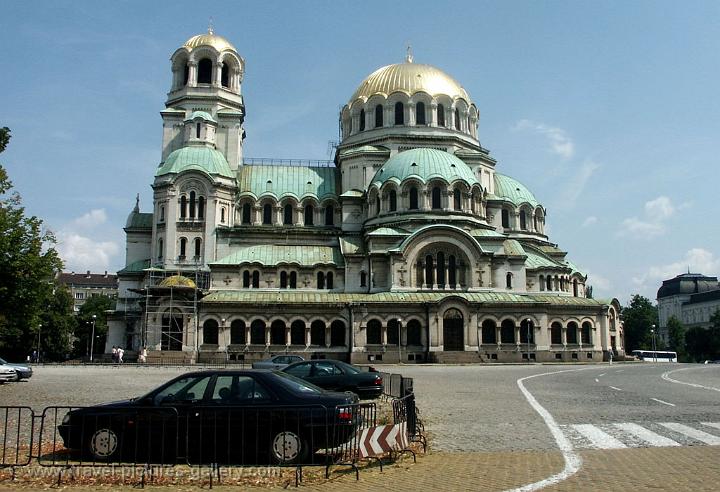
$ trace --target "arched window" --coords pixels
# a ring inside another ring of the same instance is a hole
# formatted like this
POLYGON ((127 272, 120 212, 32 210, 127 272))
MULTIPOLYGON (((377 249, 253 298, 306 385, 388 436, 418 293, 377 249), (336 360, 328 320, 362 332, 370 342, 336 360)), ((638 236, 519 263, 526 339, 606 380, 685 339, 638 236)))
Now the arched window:
POLYGON ((199 83, 210 84, 212 81, 212 60, 205 58, 199 61, 198 66, 198 76, 197 82, 199 83))
POLYGON ((523 210, 521 210, 520 215, 520 227, 522 230, 526 230, 527 228, 526 212, 523 210))
POLYGON ((496 344, 497 342, 496 323, 492 320, 484 320, 482 324, 482 344, 496 344))
POLYGON ((418 320, 413 319, 408 322, 407 327, 407 346, 418 346, 422 345, 421 338, 421 326, 418 320))
POLYGON ((366 287, 367 285, 367 276, 366 272, 362 271, 360 273, 360 286, 362 287, 366 287))
POLYGON ((369 345, 378 345, 382 343, 382 338, 381 334, 382 326, 379 320, 374 319, 367 322, 366 333, 366 343, 369 345))
POLYGON ((456 188, 453 193, 453 197, 454 207, 455 210, 461 210, 461 194, 460 190, 456 188))
POLYGON ((404 106, 402 102, 397 102, 395 105, 395 125, 404 125, 404 106))
POLYGON ((189 80, 189 66, 186 64, 184 68, 183 75, 183 85, 187 85, 189 80))
POLYGON ((558 345, 562 345, 562 325, 558 322, 554 322, 551 326, 551 344, 558 345))
POLYGON ((501 213, 502 217, 502 227, 506 228, 510 228, 509 212, 507 209, 503 209, 501 213))
POLYGON ((574 297, 578 297, 578 291, 579 291, 578 287, 578 283, 577 279, 573 279, 573 293, 574 297))
POLYGON ((260 271, 256 270, 252 272, 252 287, 255 288, 259 288, 259 272, 260 271))
POLYGON ((212 319, 208 319, 203 324, 203 344, 216 345, 218 344, 218 322, 212 319))
POLYGON ((400 345, 400 331, 401 327, 399 321, 396 319, 392 319, 388 321, 386 331, 387 329, 387 345, 400 345))
POLYGON ((272 224, 272 206, 268 203, 266 203, 263 207, 263 223, 264 225, 268 225, 272 224))
POLYGON ((381 210, 380 203, 380 199, 378 195, 376 198, 376 214, 379 214, 381 210))
POLYGON ((270 332, 270 343, 273 345, 286 345, 286 327, 284 322, 279 320, 275 320, 271 325, 270 332))
POLYGON ((513 286, 512 283, 513 278, 512 273, 508 272, 506 275, 506 288, 508 289, 512 289, 513 286))
POLYGON ((501 343, 515 343, 515 326, 513 321, 506 319, 501 324, 501 343))
POLYGON ((330 346, 345 346, 346 330, 345 324, 341 321, 337 320, 332 322, 330 329, 330 346))
POLYGON ((184 259, 186 255, 186 253, 187 239, 183 237, 184 238, 180 238, 180 259, 184 259))
POLYGON ((281 271, 280 274, 280 288, 283 289, 287 288, 288 284, 288 276, 286 271, 281 271))
POLYGON ((286 225, 292 225, 293 221, 293 208, 291 204, 287 204, 284 206, 283 215, 283 224, 286 225))
POLYGON ((569 322, 567 326, 567 344, 578 344, 578 325, 574 322, 569 322))
POLYGON ((226 209, 223 206, 221 209, 221 218, 220 222, 223 223, 225 223, 226 218, 225 220, 226 209))
POLYGON ((244 320, 233 320, 231 324, 230 333, 230 343, 238 345, 246 343, 246 328, 244 320))
POLYGON ((165 220, 165 208, 166 207, 162 206, 160 208, 160 222, 164 222, 165 220))
POLYGON ((419 125, 425 125, 426 123, 425 104, 422 102, 418 102, 416 106, 416 124, 419 125))
POLYGON ((582 344, 584 344, 588 345, 592 343, 591 336, 591 332, 592 328, 590 323, 585 321, 582 325, 581 336, 581 340, 582 344))
POLYGON ((305 323, 300 320, 295 320, 291 325, 291 345, 305 345, 305 323))
POLYGON ((438 126, 442 127, 446 127, 445 118, 445 109, 443 105, 440 103, 437 107, 437 122, 438 126))
POLYGON ((425 284, 430 288, 435 283, 433 274, 434 270, 434 261, 433 256, 427 254, 425 261, 425 284))
POLYGON ((390 190, 389 195, 389 211, 393 212, 397 210, 397 194, 395 190, 390 190))
POLYGON ((202 242, 200 238, 196 238, 194 241, 194 254, 195 258, 200 258, 201 254, 201 244, 202 242))
POLYGON ((432 209, 440 209, 442 208, 441 201, 441 189, 438 185, 432 189, 432 209))
POLYGON ((314 223, 314 207, 309 204, 305 206, 304 213, 304 224, 307 225, 313 225, 314 223))
POLYGON ((319 320, 315 320, 311 325, 311 339, 310 341, 311 345, 321 346, 325 346, 325 323, 319 320))
POLYGON ((246 269, 243 273, 243 287, 245 288, 249 288, 250 286, 250 272, 247 270, 246 269))
POLYGON ((196 138, 198 138, 198 140, 201 136, 201 123, 199 122, 197 123, 196 124, 196 138))
POLYGON ((264 321, 260 320, 254 320, 251 325, 250 334, 250 343, 257 345, 265 345, 265 329, 266 327, 264 321))
POLYGON ((382 127, 383 125, 383 106, 379 104, 375 107, 375 127, 382 127))
POLYGON ((418 192, 417 188, 414 186, 410 188, 409 193, 409 209, 413 210, 417 210, 419 208, 418 203, 418 192))
POLYGON ((221 86, 226 88, 229 87, 229 68, 227 64, 223 64, 221 71, 221 86))
POLYGON ((334 224, 334 220, 335 210, 333 206, 328 204, 325 208, 325 225, 329 226, 333 226, 334 224))
POLYGON ((450 288, 454 289, 457 284, 457 270, 456 259, 454 255, 450 255, 448 259, 448 277, 449 277, 448 281, 450 288))
POLYGON ((187 215, 187 199, 185 195, 182 195, 180 201, 180 217, 181 219, 185 219, 187 215))
POLYGON ((324 272, 318 272, 317 275, 317 289, 324 289, 325 287, 325 276, 324 272))
POLYGON ((543 275, 539 275, 539 289, 540 291, 544 291, 545 289, 545 280, 543 275))
POLYGON ((457 107, 455 110, 455 126, 456 130, 461 130, 461 123, 459 110, 457 107))
POLYGON ((365 129, 365 111, 363 108, 360 112, 359 119, 360 117, 359 131, 364 131, 365 129))
POLYGON ((157 253, 158 260, 162 260, 163 256, 163 246, 164 246, 162 237, 159 239, 158 240, 158 255, 157 253))
POLYGON ((527 319, 523 319, 520 324, 520 343, 525 344, 534 344, 534 325, 532 321, 527 319))
POLYGON ((204 216, 205 204, 205 199, 201 195, 198 200, 198 218, 203 220, 204 216))
POLYGON ((326 276, 326 288, 330 290, 334 288, 333 285, 334 276, 332 272, 328 272, 326 276))
POLYGON ((289 285, 291 289, 293 289, 297 288, 297 274, 295 271, 291 271, 293 272, 290 272, 290 278, 289 285))
POLYGON ((546 289, 547 291, 551 291, 552 289, 552 278, 551 276, 547 276, 546 279, 546 289))
POLYGON ((446 265, 445 260, 445 256, 443 252, 439 252, 437 255, 437 273, 436 277, 438 286, 444 286, 446 282, 445 269, 446 265))
POLYGON ((242 223, 245 224, 250 224, 251 222, 251 205, 248 203, 244 203, 242 209, 242 223))
POLYGON ((191 191, 189 195, 190 199, 189 200, 189 215, 190 219, 194 219, 196 214, 196 196, 194 191, 191 191))

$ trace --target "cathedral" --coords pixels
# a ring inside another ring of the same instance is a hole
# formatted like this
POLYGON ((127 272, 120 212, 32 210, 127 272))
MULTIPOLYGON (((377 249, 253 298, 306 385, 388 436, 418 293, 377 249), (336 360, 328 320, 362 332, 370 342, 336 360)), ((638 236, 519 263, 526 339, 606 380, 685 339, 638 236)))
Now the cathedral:
POLYGON ((142 213, 138 201, 126 221, 126 266, 118 272, 119 292, 116 309, 110 317, 106 351, 117 344, 135 353, 145 347, 148 361, 203 362, 249 362, 282 352, 359 363, 600 361, 624 355, 624 341, 618 301, 593 299, 585 275, 546 234, 547 209, 524 184, 496 170, 498 164, 478 138, 479 110, 462 84, 436 67, 407 60, 379 68, 361 82, 340 112, 341 137, 332 161, 270 160, 243 157, 245 106, 242 90, 245 61, 229 41, 211 31, 189 39, 171 55, 172 82, 164 108, 161 158, 154 175, 152 212, 142 213))

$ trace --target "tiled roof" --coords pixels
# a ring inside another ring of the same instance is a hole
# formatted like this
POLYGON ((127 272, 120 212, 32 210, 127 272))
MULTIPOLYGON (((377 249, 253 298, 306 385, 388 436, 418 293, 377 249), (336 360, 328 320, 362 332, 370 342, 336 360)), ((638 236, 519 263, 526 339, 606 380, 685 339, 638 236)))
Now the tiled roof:
POLYGON ((223 154, 215 149, 205 146, 189 146, 173 151, 161 165, 156 172, 156 176, 179 173, 185 171, 196 170, 211 175, 217 175, 229 178, 235 178, 223 154))
POLYGON ((202 303, 284 304, 316 304, 339 303, 412 303, 439 302, 448 297, 461 298, 473 303, 522 304, 544 304, 550 306, 576 306, 599 307, 602 303, 593 299, 554 295, 517 294, 501 292, 416 292, 408 293, 394 292, 350 294, 343 293, 287 291, 279 292, 272 292, 249 289, 247 290, 230 290, 212 291, 202 299, 202 303))
POLYGON ((286 196, 291 196, 299 200, 306 196, 316 197, 319 201, 329 197, 336 197, 336 190, 337 168, 331 167, 315 167, 272 165, 247 165, 241 167, 238 172, 238 194, 250 193, 256 197, 266 194, 270 194, 280 199, 286 196))
POLYGON ((459 158, 445 151, 427 148, 416 148, 401 152, 390 158, 376 173, 371 182, 377 186, 381 186, 385 182, 389 180, 399 183, 408 178, 415 178, 425 184, 432 179, 438 178, 448 182, 459 180, 464 181, 470 186, 479 183, 471 169, 459 158))
POLYGON ((527 203, 533 207, 537 207, 539 203, 533 194, 520 182, 508 176, 497 173, 494 176, 495 191, 494 195, 498 198, 508 200, 517 206, 522 204, 527 203))
POLYGON ((58 281, 63 284, 70 286, 81 287, 90 287, 116 289, 118 285, 117 275, 104 273, 105 274, 96 274, 88 272, 84 273, 77 273, 73 272, 69 273, 63 272, 58 275, 58 281))
POLYGON ((131 212, 127 220, 125 228, 128 229, 152 229, 153 214, 149 213, 131 212))
POLYGON ((280 264, 295 264, 303 266, 312 266, 321 264, 344 266, 344 260, 339 248, 335 247, 302 245, 254 245, 237 248, 234 253, 211 264, 216 265, 238 265, 248 263, 258 263, 265 266, 274 266, 280 264))
POLYGON ((150 259, 141 260, 137 261, 125 266, 124 268, 117 272, 119 274, 117 275, 133 273, 138 273, 142 272, 150 266, 150 259))

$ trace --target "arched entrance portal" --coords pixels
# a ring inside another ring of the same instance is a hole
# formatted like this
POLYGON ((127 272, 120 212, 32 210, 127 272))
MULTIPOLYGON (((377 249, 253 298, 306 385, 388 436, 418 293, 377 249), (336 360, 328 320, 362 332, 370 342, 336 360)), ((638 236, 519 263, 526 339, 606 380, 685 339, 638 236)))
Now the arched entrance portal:
POLYGON ((462 313, 456 309, 449 309, 445 314, 443 320, 443 339, 444 351, 464 351, 465 346, 464 341, 464 322, 462 313))
POLYGON ((184 318, 181 311, 175 309, 171 309, 162 316, 161 336, 161 350, 166 351, 181 351, 183 342, 184 318))

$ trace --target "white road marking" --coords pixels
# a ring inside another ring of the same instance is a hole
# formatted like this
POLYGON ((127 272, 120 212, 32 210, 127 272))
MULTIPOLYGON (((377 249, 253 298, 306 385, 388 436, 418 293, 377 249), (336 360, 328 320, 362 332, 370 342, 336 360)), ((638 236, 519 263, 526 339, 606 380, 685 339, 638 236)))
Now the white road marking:
POLYGON ((596 383, 600 381, 599 380, 598 378, 595 378, 595 381, 596 383))
POLYGON ((656 398, 651 398, 651 400, 653 400, 659 403, 666 405, 675 407, 676 405, 672 403, 667 402, 656 398))
POLYGON ((709 445, 720 445, 720 437, 701 431, 680 423, 671 423, 660 423, 662 426, 691 438, 709 445))
POLYGON ((720 430, 720 423, 702 422, 702 425, 708 426, 720 430))
POLYGON ((611 388, 617 391, 622 391, 622 389, 612 386, 608 386, 611 388))
POLYGON ((624 371, 625 370, 620 369, 622 370, 618 370, 614 372, 619 373, 620 373, 624 371))
POLYGON ((573 425, 572 428, 574 429, 590 441, 595 448, 600 449, 619 449, 626 448, 626 445, 614 437, 593 425, 585 424, 573 425))
POLYGON ((551 414, 545 408, 541 406, 529 391, 524 386, 523 381, 534 378, 568 372, 573 372, 590 369, 591 368, 585 368, 581 369, 577 369, 558 371, 534 375, 518 379, 517 384, 519 388, 531 406, 543 419, 550 431, 563 455, 565 464, 564 469, 560 472, 537 482, 531 483, 512 490, 515 492, 526 492, 538 490, 563 481, 576 473, 582 467, 582 459, 575 451, 572 444, 560 428, 551 414))
POLYGON ((669 375, 676 372, 691 369, 697 369, 695 368, 681 368, 683 369, 678 369, 671 371, 666 372, 661 375, 662 379, 673 383, 681 384, 686 385, 697 388, 715 391, 720 392, 720 388, 705 386, 700 384, 690 383, 673 379, 669 375))
POLYGON ((602 377, 607 373, 601 373, 603 374, 599 374, 598 377, 602 377))
POLYGON ((634 423, 618 423, 613 425, 617 428, 634 436, 646 442, 652 446, 658 447, 673 446, 680 446, 679 443, 671 439, 660 435, 634 423))

